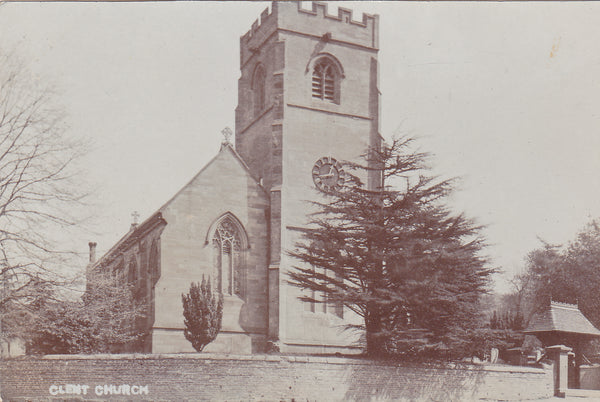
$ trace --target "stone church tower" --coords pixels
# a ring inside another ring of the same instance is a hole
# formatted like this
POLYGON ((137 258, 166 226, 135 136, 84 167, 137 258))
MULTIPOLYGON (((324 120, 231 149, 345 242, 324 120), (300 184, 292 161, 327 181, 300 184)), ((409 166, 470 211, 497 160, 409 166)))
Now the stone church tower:
MULTIPOLYGON (((218 154, 177 193, 146 220, 136 225, 99 260, 94 262, 95 251, 91 250, 87 276, 91 284, 96 272, 109 272, 125 279, 137 289, 136 295, 147 304, 147 320, 135 324, 148 336, 136 345, 126 345, 122 350, 159 353, 195 351, 184 336, 181 294, 187 292, 191 283, 209 276, 213 287, 224 295, 223 327, 215 341, 206 347, 206 351, 236 353, 262 352, 276 344, 282 352, 320 353, 357 352, 359 334, 343 331, 346 324, 361 322, 342 306, 301 301, 302 290, 289 285, 287 274, 299 261, 292 260, 287 254, 299 239, 298 228, 306 226, 310 200, 319 199, 326 190, 344 184, 343 160, 358 160, 370 147, 379 147, 378 32, 378 16, 363 15, 361 21, 355 21, 350 10, 339 8, 338 15, 330 15, 325 4, 313 3, 311 10, 302 9, 297 2, 273 2, 271 12, 265 10, 240 41, 240 69, 238 104, 236 111, 235 148, 225 140, 218 154)), ((367 179, 368 186, 377 186, 377 176, 367 179)), ((316 299, 326 296, 312 293, 316 299)))
MULTIPOLYGON (((340 331, 344 316, 339 307, 323 305, 307 306, 299 300, 300 290, 287 284, 286 274, 297 261, 291 261, 285 250, 292 250, 299 234, 292 228, 305 226, 309 199, 319 196, 316 187, 331 185, 326 177, 335 161, 356 160, 370 147, 379 145, 378 32, 378 16, 363 15, 361 21, 353 20, 352 11, 340 7, 337 15, 329 15, 326 4, 312 3, 312 10, 304 10, 296 2, 273 2, 271 14, 266 9, 240 41, 240 63, 241 75, 238 85, 238 106, 236 110, 236 150, 247 163, 252 174, 259 179, 270 195, 269 294, 269 338, 279 340, 282 351, 305 351, 322 352, 346 347, 350 341, 340 331)), ((377 178, 371 177, 371 186, 377 178)))

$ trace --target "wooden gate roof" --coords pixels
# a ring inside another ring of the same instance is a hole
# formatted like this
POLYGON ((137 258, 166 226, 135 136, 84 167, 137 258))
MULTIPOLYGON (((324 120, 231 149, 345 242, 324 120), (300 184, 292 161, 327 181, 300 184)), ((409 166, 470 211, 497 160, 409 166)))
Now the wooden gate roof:
POLYGON ((527 328, 524 332, 532 334, 538 333, 557 332, 569 333, 600 337, 600 330, 595 327, 583 314, 579 309, 577 305, 557 302, 551 302, 549 308, 540 313, 536 313, 532 318, 527 328))

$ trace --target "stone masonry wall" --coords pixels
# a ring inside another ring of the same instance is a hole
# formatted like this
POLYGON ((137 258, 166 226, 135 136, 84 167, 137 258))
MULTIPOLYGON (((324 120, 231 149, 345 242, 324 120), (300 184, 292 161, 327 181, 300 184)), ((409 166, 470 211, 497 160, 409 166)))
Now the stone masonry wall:
MULTIPOLYGON (((219 218, 229 215, 238 222, 247 236, 247 242, 240 251, 245 262, 245 295, 243 299, 235 295, 224 295, 222 331, 216 341, 208 347, 214 347, 214 352, 247 353, 264 350, 268 319, 267 279, 268 269, 268 244, 266 215, 268 211, 268 196, 250 175, 231 147, 223 146, 219 154, 161 209, 167 225, 161 236, 161 277, 157 283, 155 296, 156 304, 155 324, 153 328, 153 353, 166 353, 193 352, 191 345, 183 336, 183 309, 181 301, 181 294, 188 291, 191 282, 200 282, 204 275, 214 281, 218 276, 212 239, 219 218), (235 335, 244 335, 241 339, 252 336, 252 346, 235 349, 242 344, 224 338, 231 338, 235 335)), ((242 232, 239 237, 246 237, 242 232)))
POLYGON ((552 397, 552 370, 511 366, 443 366, 409 365, 344 358, 264 355, 232 356, 209 354, 171 355, 48 356, 41 358, 21 358, 0 361, 0 394, 2 400, 103 399, 140 400, 290 400, 332 401, 337 400, 400 400, 467 401, 480 399, 495 400, 522 400, 552 397), (87 386, 87 395, 63 393, 81 391, 87 386))

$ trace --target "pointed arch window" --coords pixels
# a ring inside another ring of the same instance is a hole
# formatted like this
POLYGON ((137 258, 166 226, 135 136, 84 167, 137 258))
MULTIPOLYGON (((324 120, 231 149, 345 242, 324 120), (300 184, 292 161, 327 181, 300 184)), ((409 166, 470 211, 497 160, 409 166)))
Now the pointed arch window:
POLYGON ((265 107, 266 99, 266 87, 265 89, 266 74, 265 69, 263 65, 259 64, 255 69, 253 77, 252 86, 254 101, 254 116, 256 117, 262 112, 265 107))
POLYGON ((342 75, 340 70, 334 61, 327 57, 321 57, 314 65, 312 77, 312 97, 334 103, 339 104, 340 98, 340 82, 342 75))
POLYGON ((128 282, 132 284, 136 283, 138 279, 138 273, 137 264, 134 258, 129 264, 128 271, 128 282))
POLYGON ((214 260, 215 276, 215 286, 223 295, 235 295, 243 299, 245 294, 246 271, 244 258, 245 240, 243 232, 238 223, 234 221, 231 217, 227 216, 218 222, 212 240, 214 260))
POLYGON ((154 286, 158 280, 160 276, 160 261, 159 257, 157 241, 155 240, 151 244, 149 263, 148 273, 148 277, 150 281, 151 286, 154 286))
POLYGON ((160 276, 160 260, 158 244, 156 238, 151 244, 148 268, 148 273, 146 277, 146 287, 148 294, 149 302, 147 306, 148 325, 153 325, 155 318, 155 286, 160 276))
POLYGON ((120 277, 124 277, 125 268, 125 264, 123 260, 122 260, 115 266, 113 266, 113 268, 111 272, 113 278, 120 277))

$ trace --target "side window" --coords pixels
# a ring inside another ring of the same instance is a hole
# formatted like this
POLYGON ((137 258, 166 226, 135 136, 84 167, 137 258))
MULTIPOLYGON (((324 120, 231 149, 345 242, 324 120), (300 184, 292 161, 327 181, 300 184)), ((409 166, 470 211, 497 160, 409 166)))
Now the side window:
POLYGON ((262 112, 265 107, 266 99, 266 90, 265 86, 266 76, 265 70, 263 66, 259 64, 255 69, 253 77, 252 84, 254 107, 254 116, 256 117, 262 112))
POLYGON ((122 259, 117 265, 113 267, 112 274, 113 278, 119 277, 123 277, 125 276, 124 272, 124 262, 122 259))
MULTIPOLYGON (((317 302, 307 301, 304 302, 304 311, 331 314, 343 319, 344 312, 343 314, 344 308, 342 303, 331 299, 327 292, 320 291, 316 291, 313 289, 305 289, 306 296, 316 301, 317 302)), ((331 277, 332 273, 322 268, 316 268, 313 266, 312 268, 315 273, 323 274, 327 276, 331 277)), ((336 279, 339 281, 340 277, 336 275, 336 279)))
POLYGON ((138 278, 137 265, 137 264, 134 258, 130 263, 128 269, 128 282, 132 284, 136 283, 138 278))
POLYGON ((157 240, 153 240, 150 252, 150 260, 149 264, 148 275, 151 281, 151 288, 155 285, 158 280, 160 276, 160 266, 158 249, 157 240))

